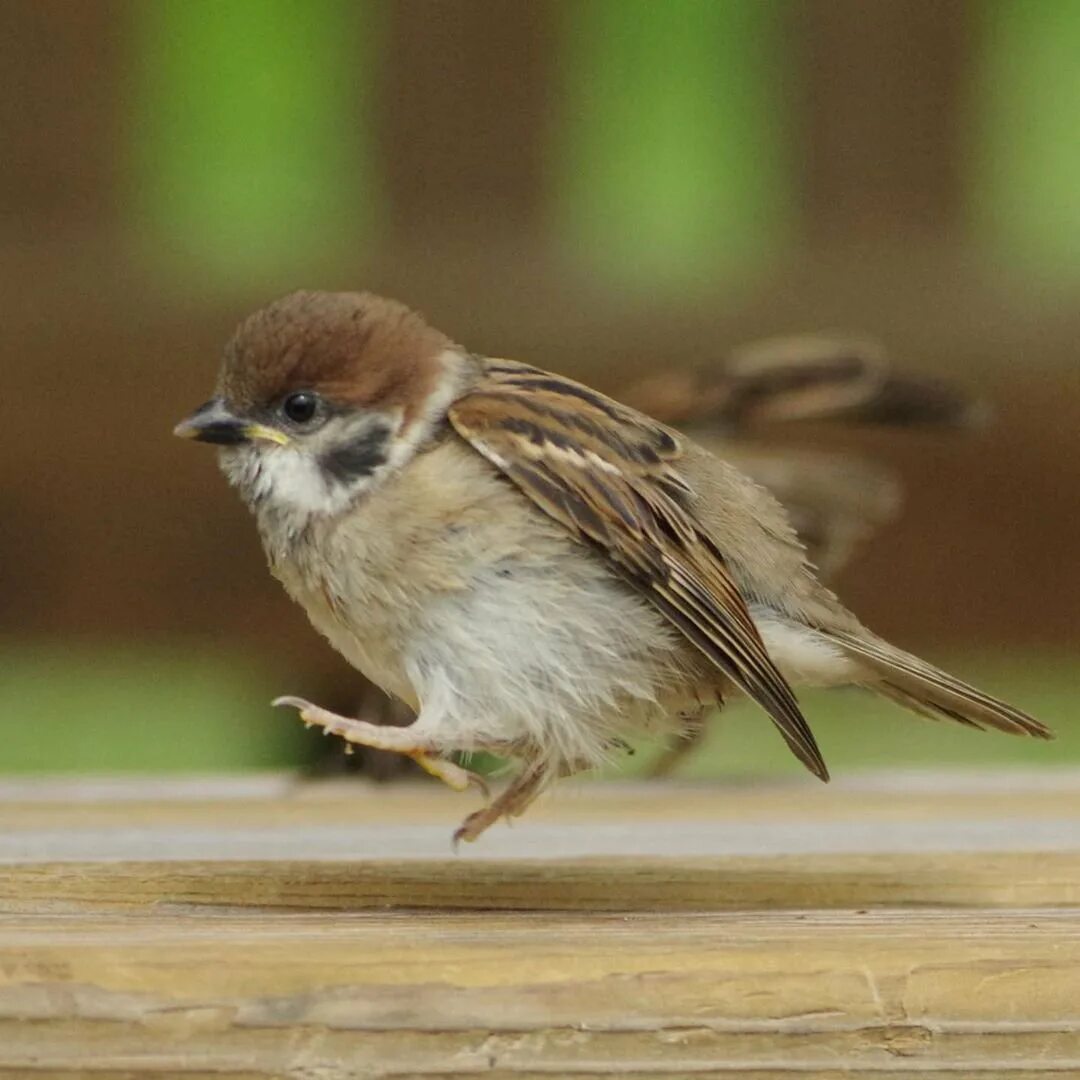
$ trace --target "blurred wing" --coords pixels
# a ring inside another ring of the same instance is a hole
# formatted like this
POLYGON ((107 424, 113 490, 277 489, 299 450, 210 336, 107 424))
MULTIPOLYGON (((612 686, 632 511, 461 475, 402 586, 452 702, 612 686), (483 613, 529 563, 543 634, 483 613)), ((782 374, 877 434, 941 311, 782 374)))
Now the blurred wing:
POLYGON ((818 569, 819 577, 828 582, 849 562, 854 551, 867 537, 897 516, 901 502, 900 484, 887 470, 852 456, 822 453, 770 451, 725 443, 716 449, 720 456, 767 489, 781 502, 806 549, 809 561, 818 569))
POLYGON ((961 429, 976 426, 988 416, 985 404, 941 379, 894 373, 879 343, 864 339, 818 335, 803 335, 768 339, 737 349, 723 369, 667 373, 639 381, 630 387, 626 397, 636 406, 675 425, 715 425, 729 432, 757 423, 816 421, 897 428, 910 427, 961 429))
POLYGON ((662 426, 580 384, 523 364, 489 360, 483 382, 449 409, 449 418, 456 431, 576 539, 598 549, 623 578, 643 594, 677 629, 770 715, 795 755, 816 775, 827 780, 827 767, 789 686, 770 658, 722 555, 684 504, 691 491, 673 467, 681 452, 675 436, 662 426))
POLYGON ((874 396, 885 379, 887 368, 883 350, 874 342, 814 335, 803 335, 768 339, 745 346, 733 353, 719 380, 726 389, 727 423, 736 423, 828 419, 845 416, 874 396))

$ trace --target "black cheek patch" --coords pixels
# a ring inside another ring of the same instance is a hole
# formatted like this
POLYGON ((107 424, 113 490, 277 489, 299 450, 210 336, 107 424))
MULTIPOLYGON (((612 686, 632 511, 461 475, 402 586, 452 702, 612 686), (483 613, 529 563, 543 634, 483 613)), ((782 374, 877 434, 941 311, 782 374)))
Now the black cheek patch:
POLYGON ((389 427, 379 425, 328 452, 321 457, 321 464, 325 471, 338 481, 344 483, 370 475, 387 461, 391 431, 389 427))

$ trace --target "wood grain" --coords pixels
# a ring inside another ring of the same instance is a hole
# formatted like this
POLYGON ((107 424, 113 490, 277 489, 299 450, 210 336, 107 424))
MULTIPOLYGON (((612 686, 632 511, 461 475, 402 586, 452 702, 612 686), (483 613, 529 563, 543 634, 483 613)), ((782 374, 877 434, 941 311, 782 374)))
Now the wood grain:
POLYGON ((1080 916, 1076 913, 875 912, 820 914, 587 915, 575 914, 403 914, 100 917, 62 920, 9 916, 0 935, 0 1061, 7 1067, 75 1068, 92 1053, 96 1067, 154 1070, 246 1070, 257 1075, 320 1075, 346 1062, 359 1075, 481 1074, 518 1071, 665 1072, 756 1068, 800 1071, 837 1065, 887 1073, 902 1063, 921 1068, 1080 1069, 1080 916))
POLYGON ((30 863, 7 866, 0 875, 0 913, 107 911, 144 912, 162 908, 294 911, 444 910, 631 912, 695 912, 787 910, 828 911, 876 907, 1049 908, 1080 906, 1080 856, 1059 854, 815 856, 672 859, 592 858, 551 860, 376 860, 357 862, 305 859, 285 850, 280 860, 240 860, 30 863))
POLYGON ((1037 824, 1080 820, 1074 775, 1010 776, 864 779, 819 796, 798 784, 756 788, 583 786, 513 830, 513 854, 431 857, 315 858, 302 845, 321 830, 344 828, 359 839, 378 829, 390 847, 453 822, 461 800, 433 788, 372 789, 339 784, 297 788, 277 780, 82 785, 63 803, 50 783, 0 785, 0 829, 12 852, 27 845, 29 854, 0 862, 0 1076, 236 1078, 701 1076, 859 1078, 1039 1078, 1080 1076, 1080 831, 1057 851, 1037 850, 1037 824), (797 838, 770 855, 618 856, 603 849, 581 858, 544 857, 542 848, 560 830, 605 833, 618 822, 658 843, 692 827, 751 837, 763 823, 797 838), (1003 846, 981 852, 842 850, 846 827, 902 842, 961 818, 980 825, 1003 846), (260 831, 279 848, 262 859, 237 858, 238 838, 260 831), (189 832, 203 837, 207 858, 176 858, 166 843, 189 832), (806 825, 819 825, 841 850, 803 850, 806 825), (133 831, 157 857, 127 860, 133 831), (59 836, 81 856, 41 858, 59 836))

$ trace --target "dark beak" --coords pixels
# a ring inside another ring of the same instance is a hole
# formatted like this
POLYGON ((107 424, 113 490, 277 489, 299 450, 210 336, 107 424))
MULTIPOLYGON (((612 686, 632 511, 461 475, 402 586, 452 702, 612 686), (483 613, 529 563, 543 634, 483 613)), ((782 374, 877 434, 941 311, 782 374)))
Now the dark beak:
POLYGON ((238 445, 248 441, 250 437, 247 423, 232 415, 220 398, 214 398, 201 406, 173 429, 173 434, 179 437, 220 445, 231 446, 238 445))

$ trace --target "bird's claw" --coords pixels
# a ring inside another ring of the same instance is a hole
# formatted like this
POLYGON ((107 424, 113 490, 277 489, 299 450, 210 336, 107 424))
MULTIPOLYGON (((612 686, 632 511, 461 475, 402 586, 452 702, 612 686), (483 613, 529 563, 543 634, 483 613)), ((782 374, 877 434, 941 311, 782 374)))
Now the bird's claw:
MULTIPOLYGON (((304 699, 292 696, 279 696, 271 702, 271 707, 292 707, 299 711, 301 721, 308 729, 321 722, 311 715, 315 711, 316 707, 304 699)), ((330 728, 323 723, 324 734, 330 734, 330 728)))
POLYGON ((425 771, 441 780, 454 790, 461 792, 474 785, 487 801, 491 798, 487 782, 479 775, 453 762, 445 760, 427 752, 415 752, 409 754, 425 771))
POLYGON ((283 706, 298 709, 301 721, 308 727, 316 725, 322 728, 324 734, 336 735, 345 739, 348 747, 355 744, 402 754, 410 757, 428 773, 444 782, 455 791, 465 791, 472 785, 481 792, 486 801, 490 801, 490 793, 486 782, 481 776, 439 756, 430 746, 419 743, 405 730, 395 727, 386 727, 337 715, 296 696, 280 696, 271 703, 275 707, 283 706))

